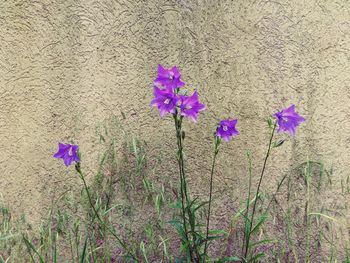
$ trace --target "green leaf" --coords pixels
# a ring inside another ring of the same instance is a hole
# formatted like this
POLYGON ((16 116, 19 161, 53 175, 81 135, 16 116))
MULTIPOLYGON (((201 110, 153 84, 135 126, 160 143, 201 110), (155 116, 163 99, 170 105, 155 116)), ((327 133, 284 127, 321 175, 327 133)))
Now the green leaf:
POLYGON ((192 200, 186 208, 187 209, 191 209, 193 205, 194 205, 198 198, 197 196, 194 200, 192 200))
POLYGON ((276 148, 282 146, 285 140, 284 139, 274 142, 273 147, 276 148))
POLYGON ((119 206, 122 207, 124 206, 121 204, 117 204, 113 206, 107 210, 102 213, 104 217, 106 215, 115 208, 119 206))
POLYGON ((85 259, 86 252, 87 248, 88 236, 88 234, 85 239, 84 246, 80 259, 80 263, 84 263, 85 259))
POLYGON ((240 258, 233 256, 229 257, 215 259, 209 258, 208 261, 209 262, 223 263, 228 262, 240 262, 241 260, 240 258))
POLYGON ((140 249, 144 257, 146 263, 148 263, 148 258, 147 257, 145 245, 143 241, 141 241, 140 245, 140 249))
POLYGON ((207 240, 209 241, 222 238, 224 236, 208 236, 207 240))
POLYGON ((184 230, 181 222, 177 220, 173 220, 166 222, 174 226, 175 228, 178 232, 182 238, 183 239, 185 240, 185 232, 184 230))
POLYGON ((58 233, 57 233, 56 237, 54 239, 54 248, 53 259, 53 263, 57 263, 57 247, 58 233))
POLYGON ((255 233, 262 226, 265 221, 266 221, 267 217, 266 215, 262 215, 259 219, 257 224, 253 227, 250 233, 251 234, 255 233))
POLYGON ((182 262, 181 263, 188 261, 187 260, 187 258, 186 257, 183 257, 179 258, 175 258, 175 262, 178 263, 182 262))
POLYGON ((181 209, 182 205, 180 200, 173 202, 169 204, 169 208, 177 209, 181 209))
POLYGON ((325 214, 314 212, 308 214, 310 217, 310 215, 321 216, 332 221, 336 222, 338 221, 334 218, 325 214))
POLYGON ((193 212, 194 210, 194 212, 205 205, 209 203, 209 201, 205 201, 207 202, 203 202, 195 208, 194 208, 193 212))
POLYGON ((244 225, 245 236, 247 236, 248 237, 251 232, 250 229, 250 220, 248 219, 249 220, 245 220, 245 227, 244 225))
POLYGON ((271 129, 272 127, 272 120, 270 116, 267 120, 268 127, 271 129))
POLYGON ((175 219, 165 222, 173 225, 180 224, 181 226, 181 222, 178 220, 175 219))
POLYGON ((156 209, 158 216, 160 216, 161 212, 161 208, 163 203, 163 199, 161 194, 158 194, 156 197, 155 203, 156 209))
POLYGON ((277 242, 275 241, 270 239, 266 239, 264 240, 258 241, 254 243, 252 243, 248 246, 250 247, 254 247, 267 244, 273 243, 277 242))
POLYGON ((209 234, 224 235, 226 235, 228 233, 224 230, 209 230, 209 234))
POLYGON ((105 152, 103 155, 103 156, 100 162, 100 165, 103 165, 105 162, 108 155, 108 152, 105 152))
POLYGON ((13 234, 15 235, 0 236, 0 241, 6 240, 11 238, 15 236, 17 236, 17 234, 13 234))
POLYGON ((29 252, 31 257, 33 261, 34 262, 35 262, 34 257, 33 258, 31 251, 30 253, 31 249, 36 255, 38 255, 40 263, 44 263, 44 261, 40 254, 36 249, 32 243, 24 236, 23 235, 23 239, 27 247, 28 251, 29 252))
POLYGON ((258 258, 259 259, 263 257, 265 257, 265 253, 261 252, 257 254, 251 258, 250 258, 248 262, 256 262, 258 258))

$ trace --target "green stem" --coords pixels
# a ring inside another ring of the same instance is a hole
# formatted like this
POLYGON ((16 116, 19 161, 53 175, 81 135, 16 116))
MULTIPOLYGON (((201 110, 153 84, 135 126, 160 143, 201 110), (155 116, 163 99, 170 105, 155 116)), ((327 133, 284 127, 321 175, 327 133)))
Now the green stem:
POLYGON ((182 211, 183 226, 185 234, 185 240, 189 246, 190 252, 191 261, 193 261, 192 249, 191 244, 189 244, 188 232, 187 227, 186 219, 185 204, 185 200, 188 205, 187 189, 185 186, 184 168, 183 155, 182 141, 181 126, 181 120, 178 119, 178 114, 177 109, 174 115, 173 114, 174 117, 176 132, 178 151, 178 156, 177 156, 179 168, 180 180, 180 191, 181 195, 182 211))
MULTIPOLYGON (((247 232, 247 227, 248 219, 247 221, 248 216, 250 203, 251 189, 252 170, 252 161, 251 156, 249 151, 248 150, 247 154, 249 166, 248 172, 249 172, 248 190, 247 200, 246 205, 246 210, 244 216, 245 227, 243 240, 245 241, 249 234, 247 232)), ((244 244, 242 247, 242 254, 244 251, 244 244)))
POLYGON ((87 194, 89 203, 96 217, 102 226, 110 232, 117 240, 127 253, 137 262, 139 262, 136 256, 136 255, 133 254, 127 246, 117 235, 113 230, 106 226, 105 222, 103 221, 96 210, 94 205, 93 204, 91 196, 85 179, 80 166, 80 162, 77 162, 75 166, 76 170, 78 173, 83 182, 85 190, 87 194))
POLYGON ((305 262, 308 263, 310 262, 310 222, 309 218, 310 202, 310 193, 311 175, 311 171, 310 162, 308 159, 307 164, 307 165, 305 169, 305 173, 307 190, 307 197, 305 207, 305 225, 306 229, 305 233, 306 237, 306 247, 305 258, 305 262))
POLYGON ((211 207, 212 197, 213 183, 213 179, 215 164, 217 155, 219 151, 220 138, 216 137, 215 138, 215 142, 214 155, 211 169, 210 186, 209 194, 208 213, 207 219, 206 234, 205 244, 204 253, 204 257, 206 257, 207 250, 208 246, 208 240, 210 224, 210 219, 211 207))
POLYGON ((246 239, 246 244, 244 256, 244 259, 246 259, 248 254, 249 249, 249 245, 250 241, 251 233, 253 225, 254 217, 256 211, 256 207, 260 188, 265 171, 268 158, 270 154, 272 143, 275 131, 277 124, 277 122, 275 122, 272 130, 270 138, 267 152, 265 157, 263 166, 259 181, 257 189, 255 196, 255 200, 253 206, 252 216, 251 217, 249 231, 248 235, 246 239))

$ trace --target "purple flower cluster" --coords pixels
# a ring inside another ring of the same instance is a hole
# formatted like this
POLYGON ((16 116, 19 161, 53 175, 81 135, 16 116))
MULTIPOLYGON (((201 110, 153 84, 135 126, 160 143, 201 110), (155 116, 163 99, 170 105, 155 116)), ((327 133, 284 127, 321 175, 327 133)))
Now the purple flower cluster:
MULTIPOLYGON (((295 111, 295 105, 291 105, 291 106, 287 108, 275 113, 276 121, 278 125, 277 133, 286 132, 290 134, 290 135, 294 136, 296 132, 296 127, 306 120, 295 111)), ((216 136, 228 141, 230 140, 232 136, 236 136, 240 134, 235 127, 237 123, 236 119, 232 120, 222 120, 218 126, 216 132, 216 136)))
MULTIPOLYGON (((154 87, 154 98, 151 102, 151 106, 157 107, 160 112, 160 116, 163 117, 168 113, 175 114, 179 112, 181 116, 187 117, 196 122, 198 117, 199 112, 205 110, 205 105, 199 102, 199 97, 197 91, 196 91, 190 96, 180 94, 180 88, 184 87, 185 83, 181 79, 181 75, 176 65, 169 69, 164 68, 162 65, 158 65, 158 73, 156 78, 153 83, 154 87)), ((306 120, 295 111, 295 105, 291 105, 291 106, 275 113, 276 121, 278 128, 277 132, 286 132, 293 136, 296 134, 296 127, 306 120)), ((231 138, 240 134, 236 129, 237 119, 227 119, 225 120, 221 120, 216 130, 216 137, 228 142, 231 138)), ((53 157, 63 159, 65 165, 68 166, 73 162, 80 162, 80 159, 77 153, 78 147, 77 145, 59 143, 59 150, 53 157)))
MULTIPOLYGON (((164 68, 162 65, 158 65, 158 73, 156 78, 153 83, 154 87, 154 98, 151 102, 151 106, 159 108, 160 116, 163 117, 168 113, 175 114, 177 109, 179 110, 181 115, 189 118, 196 122, 199 112, 205 110, 205 105, 199 102, 198 94, 196 90, 191 96, 179 95, 180 88, 184 87, 185 83, 181 79, 181 75, 176 65, 169 69, 164 68)), ((295 136, 296 128, 299 124, 306 120, 295 112, 295 106, 291 104, 291 106, 274 114, 277 120, 278 128, 277 132, 285 132, 295 136)), ((222 120, 219 124, 216 131, 216 136, 221 138, 226 141, 230 140, 232 136, 236 136, 240 134, 236 129, 237 119, 222 120)))
POLYGON ((158 65, 158 73, 157 78, 153 81, 154 89, 153 93, 155 98, 151 102, 151 106, 157 107, 160 112, 160 116, 163 117, 168 113, 175 114, 177 107, 179 110, 181 115, 189 118, 196 122, 198 117, 198 112, 205 110, 205 105, 199 102, 198 94, 196 90, 191 96, 179 95, 179 89, 185 86, 185 83, 181 79, 181 75, 179 71, 176 66, 169 69, 164 68, 162 65, 158 65))

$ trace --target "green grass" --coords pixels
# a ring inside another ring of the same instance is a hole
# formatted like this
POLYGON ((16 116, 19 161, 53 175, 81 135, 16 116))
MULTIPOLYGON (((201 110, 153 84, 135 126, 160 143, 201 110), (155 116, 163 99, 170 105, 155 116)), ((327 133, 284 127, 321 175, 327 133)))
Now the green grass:
MULTIPOLYGON (((27 224, 24 217, 15 220, 4 201, 0 203, 0 262, 71 262, 75 263, 92 262, 174 262, 178 259, 187 257, 183 254, 186 250, 176 230, 181 234, 179 200, 176 196, 176 191, 170 178, 160 180, 156 177, 158 166, 162 161, 160 157, 148 157, 145 143, 134 138, 120 144, 114 139, 108 140, 107 132, 100 139, 106 150, 100 157, 99 167, 95 176, 88 186, 95 212, 92 208, 86 191, 79 189, 67 193, 54 203, 47 215, 45 222, 39 228, 33 229, 27 224), (121 242, 125 243, 126 247, 121 246, 121 242)), ((242 243, 249 230, 252 237, 249 249, 251 253, 248 262, 349 262, 349 244, 340 242, 339 228, 343 226, 337 218, 338 213, 319 201, 327 191, 335 193, 344 198, 349 198, 347 181, 342 182, 339 194, 333 187, 332 168, 327 170, 322 162, 305 161, 280 178, 274 190, 259 193, 260 204, 253 229, 247 229, 249 217, 248 211, 254 202, 252 194, 252 156, 248 155, 248 177, 249 192, 239 202, 243 205, 232 215, 230 226, 226 229, 211 230, 210 235, 216 240, 211 249, 218 259, 214 262, 235 262, 242 254, 242 243)), ((201 201, 191 203, 191 207, 198 233, 197 237, 200 242, 206 218, 204 214, 199 213, 201 201)))

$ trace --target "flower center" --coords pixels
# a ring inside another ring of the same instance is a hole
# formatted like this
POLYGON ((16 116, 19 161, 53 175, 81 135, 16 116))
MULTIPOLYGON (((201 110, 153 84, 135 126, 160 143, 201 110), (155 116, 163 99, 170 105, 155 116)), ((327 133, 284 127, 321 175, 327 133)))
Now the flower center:
POLYGON ((168 98, 164 100, 164 104, 168 105, 170 103, 170 99, 168 98))
POLYGON ((154 82, 154 86, 160 88, 162 88, 162 84, 159 82, 154 82))
POLYGON ((169 73, 169 79, 172 80, 174 79, 174 73, 170 72, 172 73, 169 73))
POLYGON ((225 124, 223 127, 223 131, 228 131, 228 128, 225 124))
POLYGON ((73 147, 70 147, 68 153, 69 156, 72 156, 73 155, 72 150, 73 147))
POLYGON ((192 106, 191 105, 187 105, 186 108, 188 110, 192 109, 192 106))

